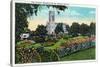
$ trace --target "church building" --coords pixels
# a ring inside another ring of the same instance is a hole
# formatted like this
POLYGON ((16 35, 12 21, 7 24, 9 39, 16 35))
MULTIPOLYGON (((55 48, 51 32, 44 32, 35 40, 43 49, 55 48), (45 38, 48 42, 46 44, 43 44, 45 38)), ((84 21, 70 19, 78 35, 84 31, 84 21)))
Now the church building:
MULTIPOLYGON (((55 12, 53 11, 49 11, 49 20, 46 25, 47 34, 50 35, 55 35, 55 30, 57 26, 57 23, 55 21, 55 12)), ((66 29, 66 24, 63 23, 63 27, 62 25, 64 32, 64 33, 68 33, 68 31, 66 29)))

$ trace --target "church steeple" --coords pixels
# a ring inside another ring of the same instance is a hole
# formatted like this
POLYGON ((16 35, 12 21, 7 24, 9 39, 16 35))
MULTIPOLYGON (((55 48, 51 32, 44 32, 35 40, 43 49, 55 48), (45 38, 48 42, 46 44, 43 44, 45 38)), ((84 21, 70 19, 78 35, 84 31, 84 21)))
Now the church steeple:
POLYGON ((49 22, 55 22, 55 12, 53 11, 49 11, 49 22))
POLYGON ((48 34, 50 35, 54 35, 55 33, 55 29, 57 25, 56 26, 55 19, 55 11, 49 11, 49 22, 48 20, 46 29, 48 34))

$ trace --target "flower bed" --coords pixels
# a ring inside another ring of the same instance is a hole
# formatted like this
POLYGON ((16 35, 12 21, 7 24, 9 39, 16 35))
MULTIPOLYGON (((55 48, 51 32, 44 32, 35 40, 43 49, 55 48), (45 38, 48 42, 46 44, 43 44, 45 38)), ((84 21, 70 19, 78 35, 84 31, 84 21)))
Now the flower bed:
POLYGON ((78 38, 80 37, 76 38, 78 37, 67 40, 64 44, 63 42, 63 45, 57 50, 56 51, 60 57, 71 54, 71 53, 81 50, 89 48, 95 46, 94 43, 96 42, 92 41, 95 39, 86 37, 78 38))
POLYGON ((16 51, 15 54, 16 54, 15 57, 17 59, 15 61, 16 63, 32 63, 32 62, 52 62, 52 61, 59 61, 61 57, 65 56, 65 55, 68 55, 80 50, 86 49, 95 46, 95 37, 91 37, 90 39, 89 37, 83 37, 84 36, 74 37, 74 38, 64 39, 62 38, 58 40, 56 43, 53 43, 53 45, 50 45, 48 46, 48 43, 50 44, 49 42, 45 43, 45 45, 43 45, 44 43, 33 43, 30 40, 21 41, 17 43, 15 47, 15 51, 16 51), (46 45, 47 44, 47 46, 46 45))

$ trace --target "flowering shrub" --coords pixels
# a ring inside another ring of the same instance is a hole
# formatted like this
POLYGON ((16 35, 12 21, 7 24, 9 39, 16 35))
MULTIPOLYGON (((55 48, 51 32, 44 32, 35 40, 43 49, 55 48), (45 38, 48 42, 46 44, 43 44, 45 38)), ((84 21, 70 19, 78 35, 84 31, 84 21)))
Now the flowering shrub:
POLYGON ((94 42, 92 41, 96 38, 83 37, 74 37, 76 38, 72 38, 65 41, 57 51, 56 49, 56 51, 60 57, 71 54, 71 53, 81 50, 95 46, 94 44, 93 46, 94 42))
POLYGON ((32 41, 28 40, 21 41, 16 44, 15 47, 15 63, 26 63, 41 62, 46 62, 59 61, 61 57, 66 56, 64 55, 69 55, 77 51, 89 48, 95 46, 95 37, 90 37, 92 38, 86 37, 73 37, 75 38, 62 39, 64 38, 59 39, 56 43, 54 41, 53 45, 49 45, 47 44, 50 43, 48 44, 52 44, 52 43, 47 42, 47 43, 43 43, 39 44, 41 43, 32 43, 32 41), (46 44, 48 45, 46 47, 46 44), (44 46, 43 44, 44 44, 45 44, 44 46))
POLYGON ((19 42, 18 42, 15 47, 15 60, 16 58, 15 63, 28 63, 37 62, 41 62, 41 58, 39 54, 35 49, 31 42, 32 41, 27 40, 19 42))

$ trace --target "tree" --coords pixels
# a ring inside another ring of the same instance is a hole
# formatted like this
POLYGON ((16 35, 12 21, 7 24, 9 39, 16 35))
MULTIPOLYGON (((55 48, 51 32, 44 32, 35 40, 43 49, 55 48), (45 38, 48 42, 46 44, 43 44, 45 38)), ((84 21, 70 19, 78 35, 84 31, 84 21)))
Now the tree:
POLYGON ((73 36, 78 36, 80 27, 80 24, 79 24, 75 22, 73 23, 72 24, 70 28, 70 34, 73 36))
POLYGON ((70 27, 70 26, 66 24, 66 29, 69 33, 70 27))
POLYGON ((38 26, 35 31, 32 31, 31 33, 31 37, 30 38, 36 42, 40 42, 38 43, 42 42, 45 42, 45 38, 47 34, 46 26, 42 25, 38 25, 38 26))
MULTIPOLYGON (((61 33, 59 32, 64 32, 63 27, 63 23, 58 23, 56 29, 55 30, 56 34, 61 33)), ((66 30, 69 31, 69 25, 66 24, 66 30)))
POLYGON ((90 33, 91 35, 95 35, 95 27, 96 29, 95 23, 92 22, 90 25, 90 33))
POLYGON ((20 3, 16 3, 15 6, 15 32, 16 30, 15 37, 17 43, 20 39, 20 34, 26 32, 27 27, 28 29, 28 24, 27 17, 31 16, 33 13, 33 8, 35 11, 34 10, 35 14, 37 11, 35 9, 39 6, 37 5, 36 4, 34 9, 31 4, 20 3))
MULTIPOLYGON (((16 40, 14 41, 18 42, 20 39, 20 34, 26 32, 25 29, 28 28, 28 23, 27 18, 31 16, 33 14, 35 14, 37 17, 37 13, 39 9, 38 10, 39 6, 42 6, 38 4, 34 4, 20 3, 16 3, 15 6, 15 29, 16 33, 15 34, 15 38, 16 40)), ((54 5, 49 5, 53 7, 53 8, 57 8, 57 9, 62 11, 63 9, 63 12, 65 8, 68 8, 66 6, 54 5)), ((49 7, 47 4, 46 6, 49 8, 49 7)), ((58 12, 59 14, 59 11, 58 12)))
POLYGON ((64 32, 63 29, 63 23, 58 23, 56 29, 55 28, 55 33, 58 34, 60 32, 64 32))
POLYGON ((40 35, 44 35, 43 36, 47 34, 46 26, 42 25, 37 25, 39 26, 35 29, 37 30, 35 31, 38 36, 40 35))
POLYGON ((89 26, 86 24, 82 23, 80 27, 80 35, 81 33, 84 37, 84 35, 89 35, 89 26))

